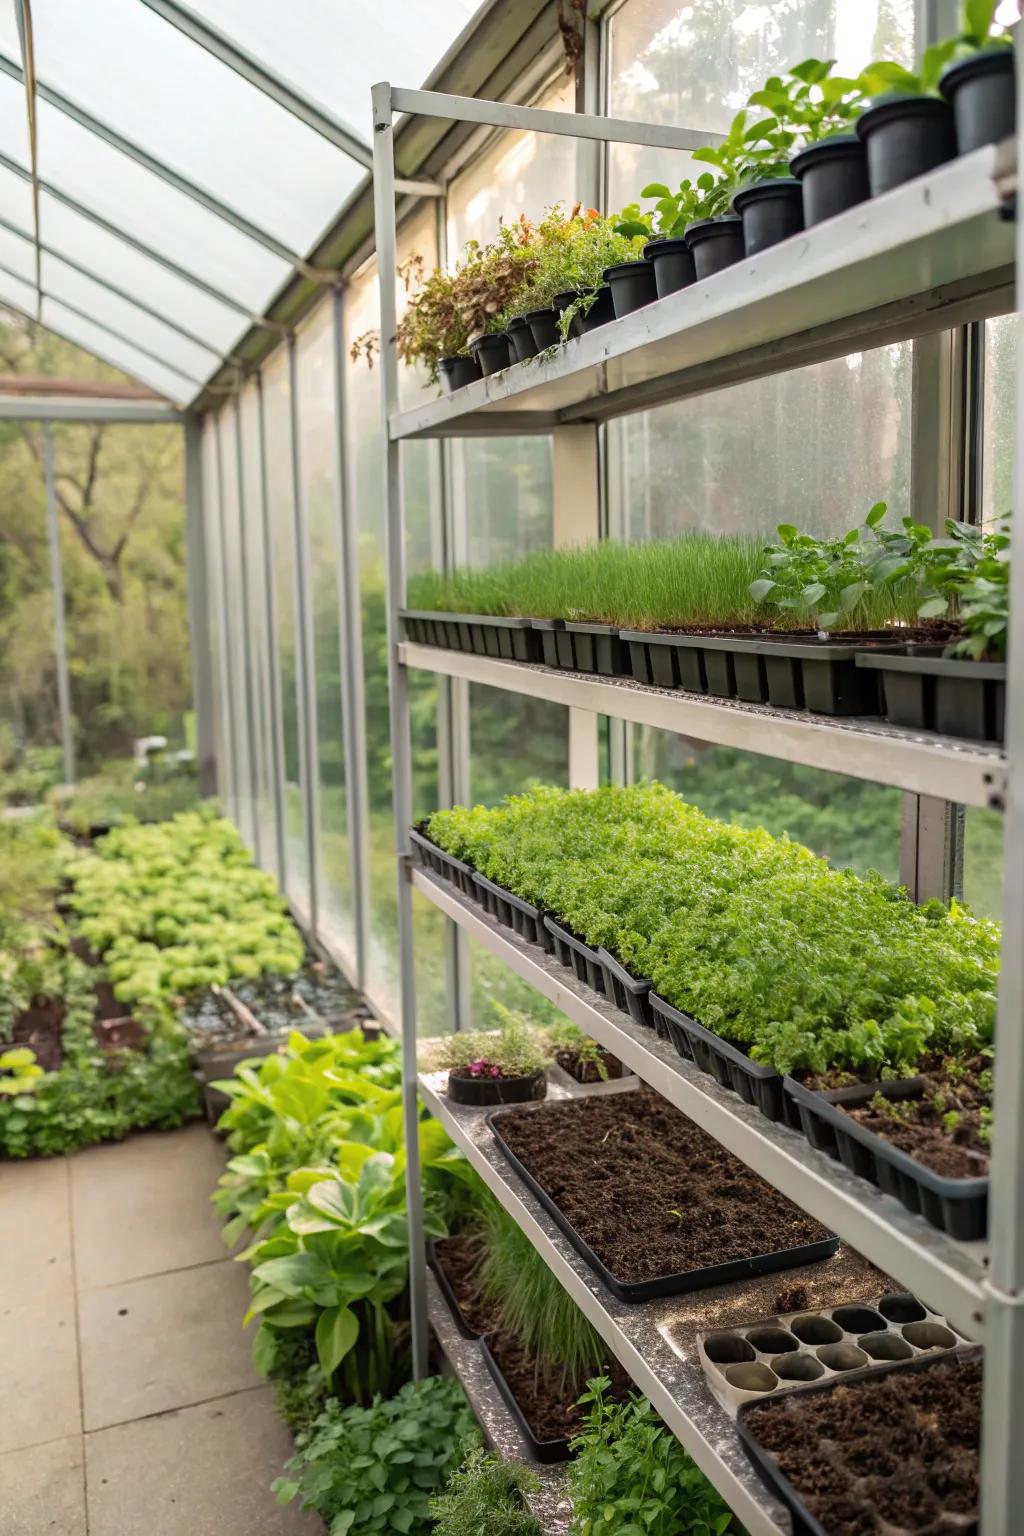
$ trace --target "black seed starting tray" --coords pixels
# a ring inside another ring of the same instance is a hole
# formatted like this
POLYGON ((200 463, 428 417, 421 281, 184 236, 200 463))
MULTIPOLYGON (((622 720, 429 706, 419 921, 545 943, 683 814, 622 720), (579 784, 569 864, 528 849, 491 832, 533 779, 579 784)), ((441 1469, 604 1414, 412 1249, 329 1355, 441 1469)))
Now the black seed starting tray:
POLYGON ((541 640, 541 660, 550 668, 614 677, 630 676, 628 655, 617 628, 608 625, 549 619, 534 619, 529 622, 541 640))
POLYGON ((768 1120, 797 1124, 797 1117, 789 1111, 783 1086, 783 1078, 773 1067, 752 1061, 742 1050, 708 1030, 652 991, 650 1005, 663 1038, 668 1038, 682 1057, 694 1061, 698 1067, 747 1103, 755 1105, 768 1120))
POLYGON ((405 638, 413 642, 495 658, 536 663, 542 659, 540 637, 533 629, 530 620, 525 618, 462 614, 419 610, 399 610, 405 638))
POLYGON ((858 667, 877 674, 881 681, 884 713, 890 723, 919 731, 934 732, 966 739, 1002 743, 1005 733, 1006 664, 944 657, 942 647, 919 647, 863 652, 858 656, 858 667))
POLYGON ((475 873, 469 866, 443 850, 426 835, 421 825, 409 831, 412 856, 416 862, 456 887, 462 894, 475 901, 480 900, 475 873))

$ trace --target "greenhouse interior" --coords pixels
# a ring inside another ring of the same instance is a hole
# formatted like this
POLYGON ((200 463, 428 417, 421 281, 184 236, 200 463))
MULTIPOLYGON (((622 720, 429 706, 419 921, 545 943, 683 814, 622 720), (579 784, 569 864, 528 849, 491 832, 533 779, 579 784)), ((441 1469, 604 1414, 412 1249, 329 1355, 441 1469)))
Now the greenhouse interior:
POLYGON ((1011 566, 1024 447, 1024 371, 1019 369, 1017 0, 302 0, 1 0, 0 62, 0 1536, 1022 1536, 1024 1514, 1024 673, 1024 562, 1011 566))

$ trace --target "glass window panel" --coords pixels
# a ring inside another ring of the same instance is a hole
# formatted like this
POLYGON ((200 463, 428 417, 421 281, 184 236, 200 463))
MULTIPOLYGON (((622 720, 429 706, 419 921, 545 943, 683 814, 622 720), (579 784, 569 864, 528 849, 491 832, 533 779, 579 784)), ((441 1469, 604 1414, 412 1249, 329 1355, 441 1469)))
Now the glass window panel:
POLYGON ((207 615, 209 634, 215 751, 218 773, 218 793, 229 814, 233 814, 233 778, 232 733, 226 715, 229 692, 227 682, 226 633, 224 624, 223 571, 221 547, 220 496, 216 417, 212 413, 203 417, 201 451, 208 610, 207 615))
MULTIPOLYGON (((870 59, 885 56, 912 67, 914 51, 914 0, 787 0, 771 5, 722 0, 628 0, 609 20, 611 114, 656 123, 725 132, 733 116, 767 77, 811 56, 837 59, 837 73, 857 73, 870 59)), ((634 200, 647 182, 682 179, 695 163, 687 155, 616 144, 609 149, 610 207, 634 200)))
POLYGON ((983 477, 983 517, 986 521, 1011 511, 1015 447, 1017 354, 1020 336, 1018 316, 1006 315, 985 322, 984 416, 983 477))
POLYGON ((0 166, 0 215, 7 224, 12 225, 31 238, 34 227, 31 183, 4 166, 0 166))
POLYGON ((343 953, 354 954, 355 930, 348 820, 347 783, 341 689, 342 662, 339 599, 339 496, 333 341, 333 306, 325 301, 300 334, 297 345, 297 389, 299 481, 309 542, 310 598, 312 619, 319 788, 319 862, 318 921, 326 939, 339 945, 343 953))
MULTIPOLYGON (((4 74, 0 79, 0 139, 6 156, 28 170, 31 162, 28 134, 25 89, 21 83, 10 76, 4 74)), ((13 58, 20 64, 20 53, 17 43, 13 49, 13 58)), ((3 8, 6 16, 13 22, 13 7, 3 8)))
MULTIPOLYGON (((48 0, 35 21, 35 48, 39 77, 123 136, 296 249, 305 251, 364 173, 360 165, 174 27, 135 0, 105 0, 101 6, 83 6, 76 0, 48 0)), ((361 102, 361 122, 369 117, 369 89, 361 102)))
POLYGON ((224 220, 41 100, 38 105, 39 165, 42 178, 138 240, 251 308, 261 308, 268 295, 289 276, 289 265, 224 220))
POLYGON ((120 332, 165 359, 167 364, 199 384, 215 371, 220 361, 219 354, 200 346, 169 327, 160 320, 115 294, 63 262, 44 253, 42 259, 43 289, 54 297, 87 311, 97 322, 120 332))
POLYGON ((51 327, 56 332, 180 405, 187 404, 197 392, 196 384, 168 367, 141 353, 133 346, 112 335, 94 322, 74 313, 56 299, 44 298, 42 306, 42 323, 51 327))
MULTIPOLYGON (((8 273, 0 273, 0 302, 7 303, 30 319, 34 319, 36 314, 36 292, 33 286, 8 273)), ((55 323, 52 327, 56 333, 65 335, 67 340, 73 339, 59 328, 55 323)))
POLYGON ((963 880, 965 902, 979 915, 1002 921, 1003 911, 1004 835, 1006 818, 1000 813, 978 808, 967 808, 965 816, 963 880))
POLYGON ((20 235, 0 227, 0 267, 18 279, 34 286, 35 280, 35 256, 33 239, 28 235, 20 235))
POLYGON ((285 821, 285 890, 297 909, 309 913, 309 868, 303 791, 304 777, 300 728, 297 597, 296 581, 294 494, 289 367, 287 352, 282 349, 263 372, 266 480, 273 544, 274 596, 284 769, 283 806, 285 821))
POLYGON ((234 405, 228 405, 218 415, 220 467, 220 504, 224 569, 224 622, 227 634, 228 676, 230 687, 230 717, 233 741, 235 818, 243 837, 251 848, 254 844, 253 764, 252 755, 253 734, 249 701, 249 657, 246 636, 245 592, 241 575, 245 554, 242 534, 236 421, 234 405))
POLYGON ((260 406, 258 388, 254 381, 246 385, 239 396, 238 425, 241 440, 242 520, 244 534, 247 629, 247 640, 254 720, 253 750, 256 846, 261 864, 277 871, 277 832, 274 781, 277 760, 272 730, 267 575, 262 484, 260 406))

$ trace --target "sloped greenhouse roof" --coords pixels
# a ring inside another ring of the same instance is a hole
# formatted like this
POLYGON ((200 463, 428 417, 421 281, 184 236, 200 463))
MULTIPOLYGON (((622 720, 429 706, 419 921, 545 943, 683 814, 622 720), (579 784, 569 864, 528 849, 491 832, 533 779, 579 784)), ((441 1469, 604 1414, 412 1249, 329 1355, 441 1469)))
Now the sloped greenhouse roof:
POLYGON ((371 166, 370 86, 382 77, 419 84, 468 24, 479 0, 195 0, 12 0, 0 8, 0 302, 108 361, 180 405, 191 402, 295 271, 315 276, 305 258, 371 166))

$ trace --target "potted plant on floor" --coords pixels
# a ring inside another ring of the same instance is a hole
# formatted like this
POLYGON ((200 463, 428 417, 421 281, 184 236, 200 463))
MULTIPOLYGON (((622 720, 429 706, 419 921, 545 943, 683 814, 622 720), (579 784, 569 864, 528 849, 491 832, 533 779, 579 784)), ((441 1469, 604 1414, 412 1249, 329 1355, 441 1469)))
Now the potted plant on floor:
POLYGON ((497 1030, 454 1033, 443 1042, 440 1065, 448 1071, 447 1094, 456 1102, 476 1106, 509 1104, 544 1099, 547 1089, 546 1060, 543 1050, 522 1016, 493 1003, 498 1020, 497 1030))
POLYGON ((469 1452, 464 1462, 452 1473, 444 1492, 431 1501, 431 1513, 435 1521, 435 1536, 478 1536, 485 1531, 491 1536, 540 1536, 540 1527, 526 1505, 526 1498, 539 1491, 540 1485, 535 1473, 522 1463, 508 1461, 499 1455, 476 1447, 469 1452))

